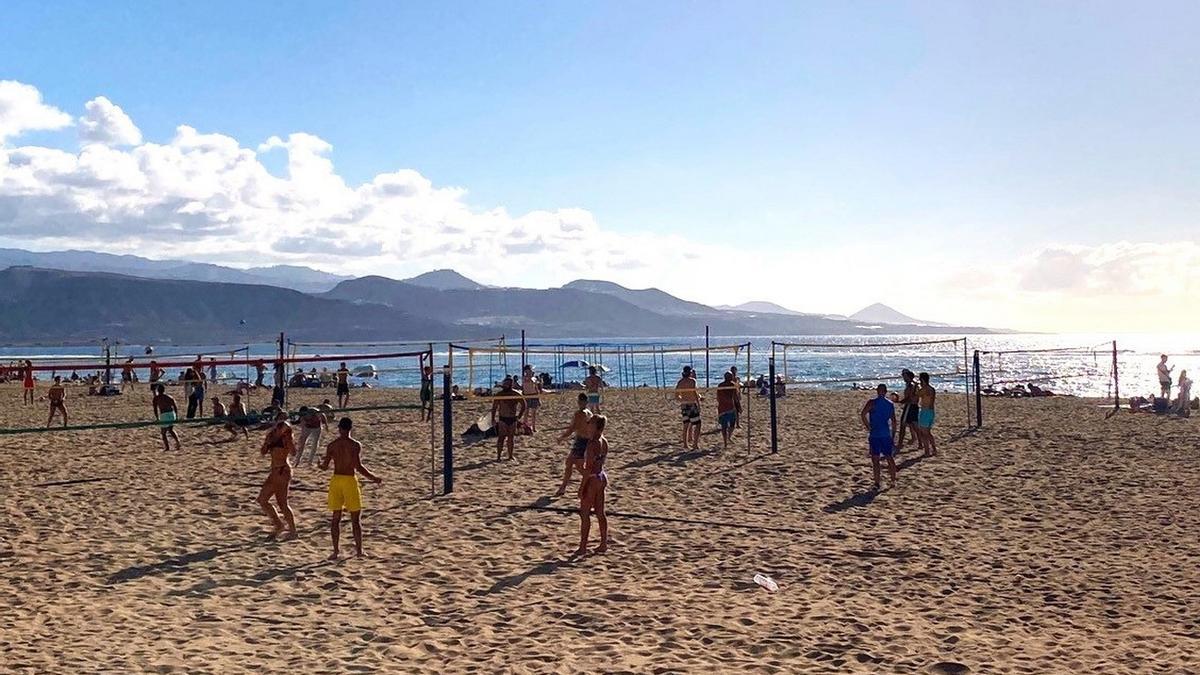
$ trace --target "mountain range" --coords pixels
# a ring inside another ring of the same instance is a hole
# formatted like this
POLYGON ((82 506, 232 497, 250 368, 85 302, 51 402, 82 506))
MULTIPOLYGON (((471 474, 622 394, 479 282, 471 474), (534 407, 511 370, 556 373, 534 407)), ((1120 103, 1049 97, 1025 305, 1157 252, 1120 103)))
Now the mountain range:
POLYGON ((242 269, 184 261, 159 261, 135 256, 73 251, 41 253, 0 248, 0 283, 7 292, 0 300, 0 340, 12 343, 78 343, 108 337, 128 342, 192 344, 217 341, 256 341, 273 338, 281 330, 301 340, 420 340, 511 335, 523 330, 542 338, 689 336, 701 335, 706 325, 714 336, 909 333, 980 333, 988 329, 921 322, 883 305, 874 305, 848 317, 801 313, 768 303, 751 303, 731 308, 713 307, 676 297, 658 289, 631 289, 603 280, 579 280, 551 289, 501 288, 482 285, 452 270, 436 270, 403 280, 374 276, 351 278, 303 267, 283 265, 242 269))

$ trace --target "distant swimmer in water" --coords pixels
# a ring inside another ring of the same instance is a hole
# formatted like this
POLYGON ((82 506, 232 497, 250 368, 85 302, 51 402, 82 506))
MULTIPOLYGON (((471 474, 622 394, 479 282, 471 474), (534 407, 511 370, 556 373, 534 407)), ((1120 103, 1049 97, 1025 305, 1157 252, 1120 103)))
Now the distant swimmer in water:
POLYGON ((326 470, 332 461, 335 468, 329 484, 327 505, 331 513, 330 527, 333 552, 328 559, 336 560, 339 555, 340 522, 343 511, 349 511, 357 557, 363 557, 361 520, 362 500, 361 491, 356 474, 360 474, 379 485, 383 480, 364 466, 361 459, 362 444, 351 436, 352 420, 348 417, 342 417, 338 424, 338 438, 328 445, 326 454, 319 464, 321 470, 326 470))
POLYGON ((507 376, 503 379, 501 390, 495 395, 491 412, 491 419, 497 430, 497 460, 501 459, 501 452, 507 445, 507 459, 514 460, 514 448, 517 426, 526 409, 526 403, 524 397, 512 387, 515 385, 511 376, 507 376))
POLYGON ((604 432, 606 424, 606 417, 602 415, 594 415, 590 421, 590 437, 585 455, 583 477, 579 490, 580 505, 579 512, 581 521, 580 528, 580 545, 573 555, 577 557, 586 554, 589 541, 590 515, 595 513, 599 530, 600 545, 595 549, 596 553, 606 553, 608 541, 608 526, 605 509, 605 500, 608 477, 605 471, 605 464, 609 447, 604 432))
POLYGON ((880 490, 880 458, 886 458, 888 465, 890 487, 895 485, 897 470, 893 457, 895 448, 893 438, 897 425, 894 405, 887 397, 887 386, 879 383, 876 397, 867 401, 860 412, 860 418, 868 433, 869 448, 868 453, 872 462, 874 489, 880 490))
POLYGON ((180 440, 174 429, 174 423, 178 418, 178 409, 175 400, 165 392, 165 386, 161 383, 154 383, 153 390, 155 394, 152 403, 153 411, 160 426, 160 432, 165 452, 169 451, 168 436, 174 440, 176 452, 180 451, 180 440))
POLYGON ((296 528, 294 514, 289 505, 288 500, 292 470, 289 459, 295 451, 292 428, 288 423, 287 413, 279 412, 275 419, 275 425, 267 434, 259 454, 270 456, 271 464, 269 472, 262 486, 257 500, 273 527, 269 538, 273 540, 286 528, 290 539, 296 536, 296 528), (273 496, 283 516, 282 522, 278 512, 269 502, 273 496))
POLYGON ((921 372, 918 377, 920 383, 917 391, 919 408, 917 428, 920 439, 926 449, 925 456, 937 456, 937 450, 932 430, 935 420, 935 410, 936 390, 930 383, 930 375, 926 372, 921 372))
POLYGON ((48 392, 49 410, 49 415, 46 427, 50 427, 57 412, 62 414, 62 426, 66 427, 68 423, 67 418, 67 411, 65 403, 66 395, 66 391, 63 385, 61 376, 55 376, 52 384, 48 392))
POLYGON ((589 409, 594 413, 598 413, 601 408, 602 398, 601 389, 606 386, 603 380, 598 374, 598 368, 595 366, 589 366, 589 375, 585 378, 583 382, 588 398, 589 409))
POLYGON ((702 397, 698 390, 694 372, 690 366, 684 366, 681 377, 675 388, 675 395, 680 405, 683 430, 682 440, 685 448, 698 449, 698 444, 701 433, 702 416, 700 409, 700 404, 702 397))
POLYGON ((592 414, 588 407, 588 398, 586 394, 581 392, 577 398, 578 407, 573 416, 570 426, 558 437, 558 441, 563 442, 574 433, 574 438, 571 449, 566 457, 564 475, 555 496, 562 496, 565 492, 574 470, 583 473, 585 456, 590 434, 592 414))

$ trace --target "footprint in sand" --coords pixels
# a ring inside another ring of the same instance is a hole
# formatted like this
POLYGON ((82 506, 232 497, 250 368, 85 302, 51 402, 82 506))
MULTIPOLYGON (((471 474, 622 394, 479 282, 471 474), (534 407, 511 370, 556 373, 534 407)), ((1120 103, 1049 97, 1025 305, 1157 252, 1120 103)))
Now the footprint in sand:
POLYGON ((964 675, 970 672, 970 668, 964 664, 960 663, 959 662, 940 662, 933 665, 928 668, 927 672, 933 675, 964 675))

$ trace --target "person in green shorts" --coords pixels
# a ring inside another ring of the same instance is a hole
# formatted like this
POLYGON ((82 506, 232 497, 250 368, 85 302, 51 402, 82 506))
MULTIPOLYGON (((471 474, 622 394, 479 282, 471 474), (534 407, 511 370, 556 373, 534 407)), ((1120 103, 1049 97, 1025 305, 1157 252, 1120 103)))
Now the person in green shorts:
POLYGON ((176 452, 180 451, 180 441, 174 429, 173 424, 178 417, 178 410, 175 400, 165 393, 165 386, 160 382, 155 384, 155 395, 152 401, 153 411, 160 425, 160 432, 165 451, 169 451, 168 435, 174 440, 176 452))
POLYGON ((925 449, 923 456, 936 456, 937 452, 936 445, 932 432, 932 428, 935 421, 935 410, 936 390, 930 384, 930 375, 926 372, 921 372, 918 377, 919 381, 917 392, 917 399, 919 408, 917 422, 917 431, 920 443, 925 449))

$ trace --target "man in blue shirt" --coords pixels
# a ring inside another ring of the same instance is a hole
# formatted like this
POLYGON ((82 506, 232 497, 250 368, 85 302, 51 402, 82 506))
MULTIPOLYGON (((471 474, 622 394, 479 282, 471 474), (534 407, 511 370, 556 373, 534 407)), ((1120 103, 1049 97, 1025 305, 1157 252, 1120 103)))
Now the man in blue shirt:
POLYGON ((894 487, 896 481, 897 469, 894 460, 894 449, 893 434, 897 425, 894 405, 887 397, 887 386, 879 383, 876 397, 867 401, 860 412, 860 419, 869 433, 869 455, 872 461, 874 485, 876 490, 880 490, 880 459, 886 457, 889 473, 889 487, 894 487))

